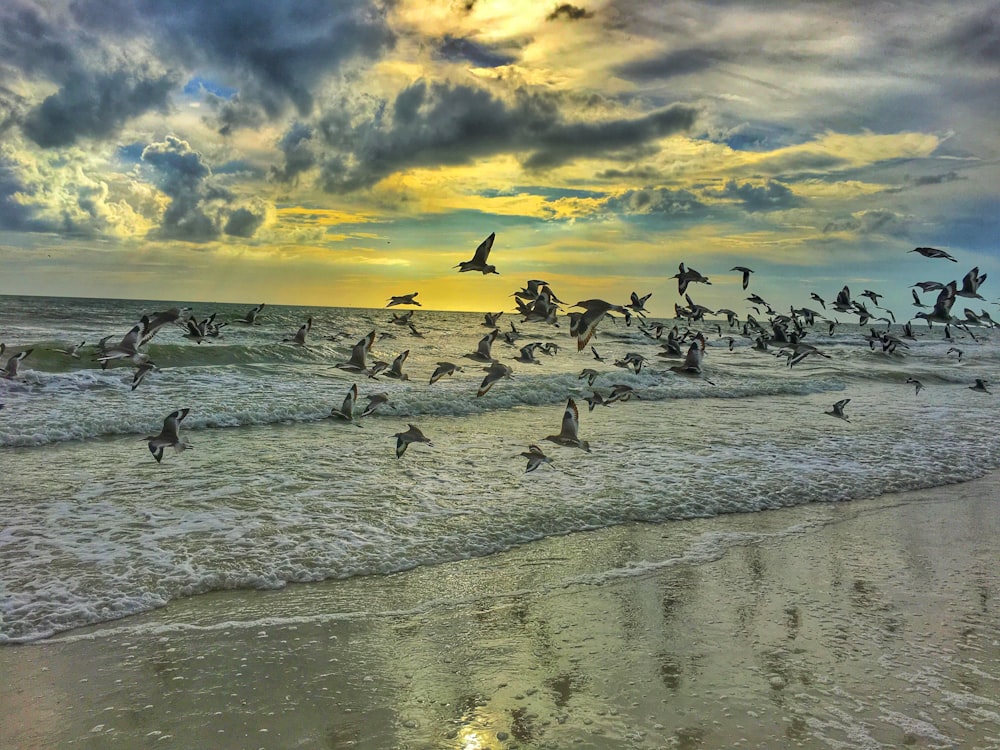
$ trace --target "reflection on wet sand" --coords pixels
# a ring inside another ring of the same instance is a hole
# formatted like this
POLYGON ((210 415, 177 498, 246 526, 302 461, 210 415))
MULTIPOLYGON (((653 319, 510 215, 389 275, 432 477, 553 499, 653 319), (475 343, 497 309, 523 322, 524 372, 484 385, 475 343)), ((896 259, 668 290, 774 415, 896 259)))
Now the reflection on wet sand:
POLYGON ((1000 621, 996 609, 1000 520, 984 512, 991 494, 971 488, 960 502, 942 503, 930 492, 902 506, 888 501, 795 509, 664 525, 639 525, 551 539, 499 555, 390 576, 292 587, 282 592, 221 594, 194 598, 115 627, 82 632, 57 642, 0 652, 0 671, 12 678, 0 687, 3 710, 34 705, 18 722, 0 725, 0 746, 139 746, 161 736, 185 747, 447 748, 454 750, 525 748, 713 748, 725 745, 831 747, 998 745, 1000 734, 1000 621))

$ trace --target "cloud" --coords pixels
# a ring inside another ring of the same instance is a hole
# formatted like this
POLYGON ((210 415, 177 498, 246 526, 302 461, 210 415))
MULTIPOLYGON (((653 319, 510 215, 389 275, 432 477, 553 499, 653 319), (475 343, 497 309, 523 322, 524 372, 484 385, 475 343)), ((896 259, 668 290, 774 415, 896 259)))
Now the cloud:
POLYGON ((601 208, 610 213, 651 215, 692 218, 704 214, 705 204, 689 191, 664 188, 645 188, 634 190, 629 190, 607 199, 601 208))
POLYGON ((826 224, 823 229, 823 233, 852 233, 862 235, 871 235, 906 236, 908 232, 908 222, 905 217, 892 211, 884 209, 873 209, 856 212, 845 218, 837 219, 826 224))
POLYGON ((487 46, 470 39, 446 35, 440 44, 437 53, 441 58, 452 61, 465 60, 478 67, 491 68, 509 65, 515 61, 515 57, 497 52, 487 46))
POLYGON ((591 18, 593 13, 583 8, 567 3, 562 3, 555 8, 545 19, 551 21, 557 20, 563 18, 570 20, 578 20, 591 18))
POLYGON ((550 168, 581 158, 589 158, 643 146, 659 138, 691 129, 698 115, 696 108, 677 104, 640 116, 591 121, 568 121, 562 113, 559 95, 519 87, 507 101, 478 86, 419 80, 399 92, 392 103, 368 104, 369 112, 358 121, 340 105, 330 110, 318 127, 330 149, 322 166, 321 185, 328 192, 343 192, 371 186, 388 175, 408 168, 462 164, 496 154, 517 154, 528 169, 550 168))
POLYGON ((160 238, 202 243, 218 239, 224 233, 231 236, 252 237, 264 222, 264 211, 233 206, 237 199, 232 193, 211 183, 212 171, 199 152, 192 149, 189 143, 174 136, 167 136, 164 141, 149 144, 142 152, 142 161, 153 167, 157 186, 171 199, 154 234, 160 238))
POLYGON ((747 210, 751 212, 790 208, 797 205, 801 202, 788 187, 779 182, 772 180, 766 180, 763 184, 755 185, 750 182, 738 183, 735 179, 726 181, 722 189, 705 191, 707 196, 728 200, 736 200, 747 210))
POLYGON ((719 63, 730 60, 733 56, 727 50, 710 48, 690 48, 686 49, 673 50, 654 56, 631 61, 618 66, 615 71, 624 78, 637 81, 644 81, 664 79, 701 72, 719 63))
POLYGON ((289 183, 295 181, 301 173, 315 166, 317 162, 314 143, 314 129, 307 124, 296 121, 286 132, 279 142, 278 146, 284 156, 285 162, 283 168, 271 167, 271 176, 281 182, 289 183))
POLYGON ((151 110, 167 111, 169 94, 177 81, 169 74, 155 75, 144 68, 132 70, 118 70, 110 72, 75 71, 69 76, 60 90, 27 113, 22 127, 25 134, 43 148, 71 145, 80 137, 102 138, 116 132, 130 119, 151 110))

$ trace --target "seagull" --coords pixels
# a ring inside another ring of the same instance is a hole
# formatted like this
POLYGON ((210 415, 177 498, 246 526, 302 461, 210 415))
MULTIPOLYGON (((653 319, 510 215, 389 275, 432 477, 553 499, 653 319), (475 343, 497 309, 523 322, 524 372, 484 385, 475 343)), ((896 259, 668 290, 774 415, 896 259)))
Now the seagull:
POLYGON ((533 342, 520 348, 519 353, 516 357, 512 358, 519 362, 527 364, 542 364, 534 355, 534 350, 542 345, 540 342, 533 342))
POLYGON ((591 350, 593 354, 595 360, 602 362, 605 361, 603 356, 600 355, 597 351, 595 347, 591 346, 591 350))
POLYGON ((957 260, 945 251, 939 249, 928 247, 917 247, 912 250, 907 252, 916 252, 921 255, 928 258, 941 258, 949 260, 953 262, 957 262, 957 260))
POLYGON ((648 312, 644 305, 647 300, 652 296, 651 292, 641 297, 634 291, 630 295, 631 302, 625 306, 633 311, 632 312, 642 317, 648 312))
POLYGON ((960 362, 962 361, 963 354, 962 350, 956 347, 951 347, 946 351, 946 356, 956 352, 957 356, 957 361, 960 362))
POLYGON ((138 344, 140 346, 149 342, 161 328, 171 323, 177 322, 182 316, 191 312, 191 308, 187 307, 175 307, 161 312, 155 312, 150 316, 143 316, 141 320, 143 327, 141 339, 138 344))
POLYGON ((955 301, 957 285, 956 281, 951 281, 942 288, 931 312, 929 313, 917 312, 914 316, 927 320, 929 328, 932 325, 932 321, 935 321, 947 324, 953 320, 951 310, 955 301))
MULTIPOLYGON (((147 358, 138 351, 143 328, 143 323, 134 325, 116 346, 102 347, 97 359, 105 368, 110 360, 128 358, 138 365, 147 358)), ((107 340, 103 338, 102 343, 107 340)))
POLYGON ((748 286, 750 274, 754 271, 744 266, 736 266, 730 269, 732 271, 737 271, 742 273, 742 287, 745 291, 748 286))
POLYGON ((639 397, 631 386, 624 384, 614 384, 607 400, 609 404, 617 401, 628 402, 633 395, 639 398, 639 397))
POLYGON ((708 278, 704 276, 694 269, 687 269, 682 261, 678 267, 680 272, 672 277, 678 279, 678 294, 683 295, 687 288, 688 284, 693 282, 704 283, 710 285, 711 283, 708 278))
POLYGON ((840 400, 833 404, 832 409, 823 413, 836 417, 848 422, 851 422, 844 413, 844 407, 852 400, 848 398, 840 400))
POLYGON ((392 296, 386 306, 387 307, 398 305, 413 305, 422 306, 421 303, 414 299, 418 294, 418 292, 414 292, 406 295, 392 296))
POLYGON ((366 417, 372 414, 383 405, 386 404, 391 408, 396 408, 389 403, 388 393, 382 392, 367 396, 368 404, 361 413, 360 417, 366 417))
POLYGON ((463 261, 454 267, 459 268, 460 272, 475 271, 481 271, 484 275, 491 274, 495 274, 499 275, 494 266, 486 263, 488 257, 493 245, 495 238, 495 232, 489 235, 477 248, 473 257, 470 261, 463 261))
POLYGON ((398 355, 393 361, 390 367, 381 374, 391 378, 405 381, 409 379, 408 375, 402 372, 402 368, 405 361, 409 355, 409 350, 405 350, 398 355))
POLYGON ((938 291, 946 287, 943 283, 935 281, 927 281, 923 282, 918 282, 911 286, 916 287, 920 287, 923 292, 926 293, 932 291, 938 291))
POLYGON ((913 306, 918 308, 925 309, 928 307, 926 304, 922 303, 917 293, 916 289, 911 289, 911 293, 913 298, 913 306))
POLYGON ((484 320, 482 325, 488 328, 496 328, 498 319, 503 315, 503 311, 495 313, 488 312, 484 314, 484 320))
POLYGON ((584 368, 579 375, 578 378, 579 379, 587 378, 588 385, 592 387, 596 379, 599 375, 598 371, 591 368, 584 368))
POLYGON ((0 376, 1 376, 7 379, 13 379, 17 376, 20 362, 32 353, 33 349, 28 349, 17 354, 11 357, 5 366, 0 372, 0 376))
POLYGON ((579 413, 573 398, 568 398, 562 419, 561 429, 558 434, 548 436, 544 439, 563 446, 579 448, 590 453, 590 447, 587 441, 579 439, 578 435, 579 421, 579 413))
POLYGON ((491 354, 491 347, 499 332, 495 329, 484 336, 479 342, 475 352, 463 355, 464 357, 472 359, 476 361, 487 363, 491 363, 495 361, 491 354))
POLYGON ((489 368, 483 368, 488 372, 483 380, 477 392, 477 398, 485 395, 498 380, 505 378, 511 378, 513 374, 512 368, 499 362, 493 362, 489 368))
POLYGON ((394 312, 392 317, 389 322, 396 325, 407 326, 411 325, 411 319, 415 311, 411 310, 400 314, 394 312))
POLYGON ((594 408, 599 405, 610 407, 613 402, 611 399, 604 399, 598 391, 594 391, 592 395, 588 397, 584 397, 584 400, 588 402, 589 407, 588 411, 593 411, 594 408))
POLYGON ((984 393, 991 394, 987 387, 987 382, 981 378, 976 378, 975 385, 969 387, 971 390, 984 393))
POLYGON ((401 457, 410 443, 425 443, 433 448, 433 443, 423 434, 419 428, 412 424, 408 424, 408 430, 404 432, 395 433, 396 441, 396 458, 401 457))
POLYGON ((162 460, 164 448, 170 446, 178 452, 190 447, 189 443, 181 440, 178 435, 180 424, 189 412, 190 408, 184 408, 172 412, 164 419, 162 431, 157 435, 145 437, 150 451, 158 464, 162 460))
POLYGON ((683 364, 671 366, 669 369, 675 373, 689 377, 702 379, 712 385, 716 384, 704 377, 702 372, 701 365, 704 355, 705 345, 705 340, 703 334, 698 334, 692 342, 688 350, 683 364))
POLYGON ((620 313, 625 316, 626 324, 631 322, 631 314, 627 308, 598 299, 589 299, 577 303, 572 307, 581 307, 585 309, 584 313, 571 314, 571 322, 570 333, 577 338, 578 351, 582 350, 589 342, 595 331, 598 324, 609 312, 614 311, 620 313))
POLYGON ((532 443, 527 451, 522 452, 520 455, 528 460, 525 473, 533 471, 545 462, 551 464, 551 459, 546 456, 538 445, 532 443))
POLYGON ((355 422, 353 416, 354 408, 358 393, 358 389, 356 384, 353 383, 346 396, 340 409, 333 407, 328 417, 347 421, 359 427, 362 426, 355 422))
POLYGON ((918 380, 911 377, 907 377, 905 382, 908 384, 911 384, 915 386, 915 395, 919 394, 924 387, 922 383, 918 380))
POLYGON ((298 330, 294 337, 283 339, 283 342, 291 342, 300 346, 304 346, 306 342, 306 337, 311 329, 312 323, 312 317, 310 316, 307 320, 298 330))
POLYGON ((811 292, 810 295, 811 299, 820 303, 824 310, 826 309, 825 301, 817 294, 815 292, 811 292))
POLYGON ((984 299, 978 292, 978 288, 987 279, 987 274, 979 275, 979 271, 978 267, 973 267, 966 275, 963 279, 962 288, 956 291, 957 296, 969 297, 980 299, 984 299))
POLYGON ((68 349, 52 349, 51 351, 64 354, 73 358, 79 359, 79 355, 78 351, 85 343, 85 341, 81 341, 79 344, 70 346, 68 349))
POLYGON ((442 361, 437 363, 437 367, 431 375, 429 383, 433 384, 446 375, 450 376, 457 372, 463 371, 462 367, 449 362, 442 361))
POLYGON ((131 390, 134 391, 138 387, 149 372, 158 372, 159 368, 151 361, 147 361, 138 365, 133 375, 131 390))
POLYGON ((372 331, 356 343, 352 349, 351 358, 346 362, 342 362, 335 365, 337 368, 352 372, 364 373, 368 373, 369 369, 367 363, 367 354, 370 350, 375 338, 376 330, 372 331))
POLYGON ((233 322, 241 323, 249 325, 256 325, 256 319, 265 306, 265 303, 261 303, 248 311, 243 319, 237 319, 233 322))

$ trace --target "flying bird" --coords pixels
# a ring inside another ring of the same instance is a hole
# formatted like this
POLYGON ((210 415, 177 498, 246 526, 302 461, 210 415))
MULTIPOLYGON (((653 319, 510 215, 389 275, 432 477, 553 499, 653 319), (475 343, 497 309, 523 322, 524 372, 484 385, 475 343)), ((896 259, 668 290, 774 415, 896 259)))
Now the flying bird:
POLYGON ((28 349, 13 356, 9 359, 5 366, 0 372, 0 376, 9 379, 15 378, 18 374, 20 362, 22 361, 33 352, 33 349, 28 349))
POLYGON ((433 384, 443 377, 452 375, 456 372, 464 370, 462 367, 449 362, 437 362, 437 366, 430 378, 429 384, 433 384))
POLYGON ((66 349, 53 349, 50 351, 63 354, 73 358, 79 359, 79 355, 78 350, 85 345, 85 341, 81 341, 79 344, 73 345, 66 349))
POLYGON ((489 235, 477 248, 473 257, 470 261, 463 261, 454 267, 459 268, 460 272, 475 271, 481 271, 484 275, 491 274, 495 274, 499 275, 494 266, 486 262, 495 240, 495 232, 489 235))
POLYGON ((953 262, 957 262, 957 260, 945 251, 930 247, 917 247, 912 250, 907 252, 915 252, 927 258, 940 259, 946 259, 953 262))
POLYGON ((569 397, 563 414, 560 433, 548 436, 544 439, 563 446, 579 448, 590 453, 590 447, 588 441, 578 438, 579 418, 578 409, 573 399, 569 397))
POLYGON ((235 320, 235 322, 251 325, 257 324, 256 319, 265 306, 265 303, 261 303, 247 312, 244 318, 235 320))
POLYGON ((489 368, 484 368, 487 372, 477 392, 477 398, 485 395, 492 387, 495 383, 504 378, 511 378, 513 374, 512 368, 499 362, 493 362, 489 368))
POLYGON ((306 342, 306 338, 312 326, 312 317, 310 316, 307 320, 298 330, 294 337, 283 339, 283 342, 291 342, 300 346, 305 346, 306 342))
POLYGON ((845 421, 850 422, 850 421, 844 413, 844 407, 852 400, 848 398, 840 400, 834 403, 830 411, 824 412, 825 414, 842 419, 845 421))
POLYGON ((420 302, 416 301, 415 298, 418 294, 418 292, 414 292, 406 295, 391 296, 386 307, 391 307, 397 305, 413 305, 422 306, 420 302))
POLYGON ((970 389, 977 392, 981 392, 991 394, 987 387, 987 383, 984 379, 980 378, 976 378, 974 386, 969 386, 970 389))
POLYGON ((742 287, 745 291, 748 286, 750 276, 754 271, 746 267, 742 266, 736 266, 730 269, 732 271, 736 271, 742 273, 742 287))
POLYGON ((422 432, 419 428, 412 424, 408 424, 408 430, 393 434, 396 439, 396 448, 395 450, 397 458, 401 457, 410 443, 425 443, 433 448, 433 443, 422 432))
POLYGON ((157 462, 161 463, 164 447, 173 447, 177 453, 191 446, 190 444, 180 439, 179 434, 180 424, 189 412, 190 408, 184 408, 171 412, 164 420, 162 430, 158 435, 145 437, 149 450, 157 462))
POLYGON ((522 452, 520 455, 528 460, 528 462, 524 473, 528 473, 535 470, 544 463, 551 463, 551 459, 547 457, 538 445, 532 443, 527 451, 522 452))

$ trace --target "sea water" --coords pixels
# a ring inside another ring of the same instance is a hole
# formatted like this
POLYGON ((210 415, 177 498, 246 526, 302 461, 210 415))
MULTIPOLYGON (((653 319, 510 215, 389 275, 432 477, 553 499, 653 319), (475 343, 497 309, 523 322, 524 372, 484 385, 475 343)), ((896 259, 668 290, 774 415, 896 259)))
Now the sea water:
POLYGON ((674 520, 863 498, 894 491, 951 484, 982 475, 998 465, 997 397, 969 389, 977 378, 1000 381, 998 336, 985 326, 950 332, 915 321, 916 337, 890 354, 870 345, 869 329, 842 323, 831 334, 820 320, 804 339, 821 351, 791 368, 776 349, 762 353, 723 320, 691 324, 708 340, 701 379, 669 371, 679 360, 660 356, 663 342, 634 325, 604 320, 591 342, 606 361, 578 349, 564 317, 558 326, 525 322, 509 311, 498 320, 500 331, 520 330, 514 346, 497 337, 491 353, 514 372, 477 397, 485 366, 466 357, 489 331, 481 313, 414 312, 414 331, 390 321, 400 310, 266 306, 254 326, 236 323, 253 305, 0 296, 0 340, 8 346, 3 358, 32 347, 16 379, 0 381, 0 642, 24 642, 150 610, 177 599, 215 590, 279 588, 295 582, 377 575, 491 554, 547 537, 635 522, 667 524, 674 520), (144 315, 186 303, 200 319, 216 312, 221 335, 199 345, 174 324, 160 331, 145 349, 158 366, 134 391, 127 361, 102 369, 91 345, 108 335, 114 344, 144 315), (369 359, 389 361, 405 350, 407 381, 352 373, 334 366, 349 359, 352 347, 372 329, 377 335, 369 359), (153 460, 144 438, 159 432, 166 414, 189 407, 180 432, 191 448, 153 460), (353 424, 327 418, 354 383, 359 388, 359 412, 370 394, 385 392, 390 403, 353 424), (568 398, 574 399, 589 452, 543 440, 558 432, 568 398), (534 341, 555 343, 559 350, 531 365, 513 361, 519 347, 534 341), (633 387, 633 398, 590 410, 584 398, 596 390, 606 397, 616 383, 633 387), (417 425, 434 445, 414 444, 397 459, 395 435, 417 425), (521 453, 531 444, 540 445, 552 461, 528 474, 521 453), (428 378, 441 360, 465 369, 430 385, 428 378), (639 373, 612 363, 631 351, 647 357, 639 373), (313 324, 305 347, 286 342, 310 316, 313 324), (836 400, 848 399, 847 422, 824 414, 836 400), (86 341, 78 360, 52 350, 86 341), (585 367, 600 372, 592 388, 579 375, 585 367), (909 376, 926 386, 917 394, 909 376))

